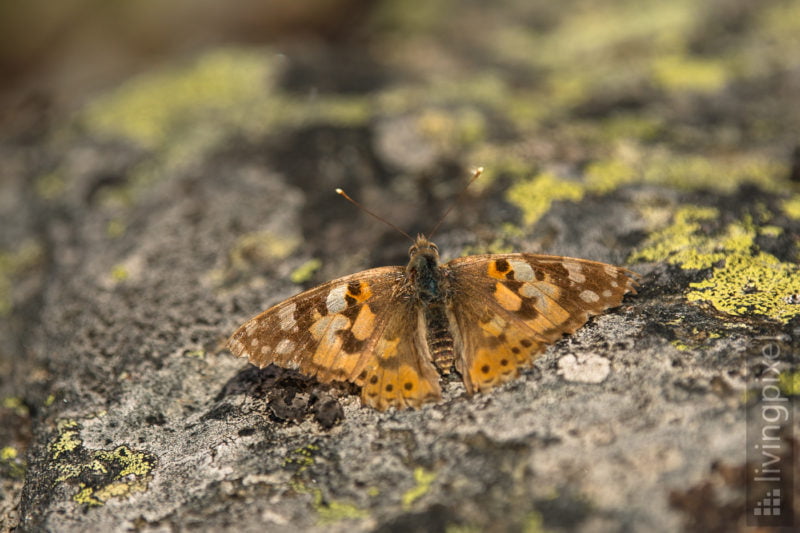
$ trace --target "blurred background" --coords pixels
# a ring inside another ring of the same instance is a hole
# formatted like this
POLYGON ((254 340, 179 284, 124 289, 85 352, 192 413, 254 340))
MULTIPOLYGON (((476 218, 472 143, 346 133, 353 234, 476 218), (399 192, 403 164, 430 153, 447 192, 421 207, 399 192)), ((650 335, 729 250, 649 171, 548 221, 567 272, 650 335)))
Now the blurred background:
MULTIPOLYGON (((798 3, 791 0, 724 0, 684 1, 568 0, 556 6, 544 1, 506 0, 489 5, 467 0, 411 1, 402 3, 361 0, 313 0, 298 3, 246 0, 227 2, 177 0, 166 5, 152 0, 132 1, 65 0, 57 3, 34 0, 27 2, 3 2, 0 6, 0 117, 5 133, 24 130, 62 109, 74 109, 99 92, 108 90, 133 76, 222 45, 249 46, 271 44, 275 52, 290 52, 290 59, 299 61, 283 84, 313 90, 338 92, 374 90, 401 79, 421 85, 461 81, 461 93, 477 104, 512 96, 529 125, 565 107, 584 117, 644 109, 651 111, 630 127, 651 131, 659 126, 655 106, 668 104, 678 111, 716 94, 712 108, 696 107, 697 116, 682 122, 711 122, 717 132, 732 136, 747 118, 747 108, 722 120, 726 96, 768 90, 777 96, 795 87, 798 43, 798 3), (315 79, 303 79, 302 72, 312 71, 315 79)), ((763 136, 772 133, 767 117, 750 126, 763 136)), ((781 102, 772 102, 776 120, 781 102)))
POLYGON ((38 108, 58 109, 79 105, 90 94, 109 87, 139 72, 157 67, 172 58, 190 56, 200 50, 227 43, 258 44, 307 39, 324 42, 358 39, 365 20, 376 3, 362 0, 316 1, 289 4, 284 2, 246 0, 224 3, 202 0, 198 2, 179 0, 168 4, 147 0, 140 2, 106 2, 90 0, 67 0, 56 4, 35 0, 23 3, 5 2, 0 6, 0 71, 3 117, 5 126, 24 127, 38 108))

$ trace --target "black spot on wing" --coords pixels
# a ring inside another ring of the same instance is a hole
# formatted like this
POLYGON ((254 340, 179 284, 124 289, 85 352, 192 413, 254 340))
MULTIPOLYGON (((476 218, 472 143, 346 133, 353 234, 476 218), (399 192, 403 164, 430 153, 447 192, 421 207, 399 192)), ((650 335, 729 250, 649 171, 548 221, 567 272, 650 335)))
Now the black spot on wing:
POLYGON ((366 341, 366 340, 358 340, 350 330, 340 330, 335 333, 342 339, 342 350, 349 354, 357 353, 363 351, 366 341))
POLYGON ((540 314, 535 307, 535 300, 531 298, 522 298, 522 302, 520 308, 515 313, 520 317, 525 320, 529 320, 536 317, 540 314))
POLYGON ((361 284, 359 281, 353 280, 348 283, 348 287, 347 289, 348 293, 354 296, 358 296, 361 292, 361 284))

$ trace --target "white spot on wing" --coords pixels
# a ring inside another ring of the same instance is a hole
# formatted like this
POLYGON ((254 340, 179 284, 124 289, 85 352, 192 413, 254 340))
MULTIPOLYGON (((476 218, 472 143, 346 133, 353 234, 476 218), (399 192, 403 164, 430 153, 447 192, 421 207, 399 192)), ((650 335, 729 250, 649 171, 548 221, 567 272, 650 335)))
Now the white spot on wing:
POLYGON ((577 283, 583 283, 586 281, 586 277, 582 272, 583 268, 580 263, 575 263, 566 261, 564 265, 569 274, 569 279, 577 283))
POLYGON ((544 295, 552 299, 558 299, 561 294, 561 290, 556 286, 552 284, 544 282, 540 282, 538 283, 529 283, 522 286, 518 292, 523 296, 529 298, 540 298, 544 295))
POLYGON ((349 320, 345 317, 341 315, 328 315, 318 319, 311 327, 310 331, 313 337, 317 340, 321 340, 331 345, 337 341, 337 332, 347 328, 350 324, 349 320))
POLYGON ((334 314, 342 312, 346 307, 346 302, 345 297, 347 290, 347 285, 343 284, 331 290, 328 295, 326 301, 326 306, 329 313, 334 314))
POLYGON ((230 344, 231 346, 231 350, 237 357, 241 357, 246 351, 245 345, 236 339, 231 339, 230 344))
POLYGON ((275 353, 282 355, 289 353, 295 348, 295 343, 288 339, 282 339, 275 349, 275 353))
POLYGON ((580 293, 579 297, 583 300, 588 303, 593 303, 598 302, 600 298, 596 292, 589 290, 585 290, 580 293))
POLYGON ((255 348, 256 347, 258 346, 259 342, 258 338, 257 337, 253 337, 251 340, 251 346, 255 348))
POLYGON ((292 303, 280 309, 278 313, 279 325, 280 329, 285 331, 290 330, 295 326, 296 322, 294 318, 294 314, 296 310, 296 303, 292 303))
POLYGON ((604 268, 605 273, 610 277, 615 278, 616 278, 619 272, 619 268, 612 265, 605 265, 604 268))
POLYGON ((512 260, 508 262, 514 272, 514 279, 518 281, 532 281, 535 279, 534 272, 532 268, 527 262, 523 261, 516 260, 512 260))

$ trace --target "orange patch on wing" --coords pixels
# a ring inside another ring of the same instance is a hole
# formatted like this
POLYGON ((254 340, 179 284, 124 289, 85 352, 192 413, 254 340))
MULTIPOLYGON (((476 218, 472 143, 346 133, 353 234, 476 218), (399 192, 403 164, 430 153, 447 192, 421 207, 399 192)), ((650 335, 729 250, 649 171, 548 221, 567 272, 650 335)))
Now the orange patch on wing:
POLYGON ((358 370, 357 366, 360 361, 360 354, 356 353, 348 354, 342 350, 337 356, 331 370, 336 373, 339 373, 345 376, 355 376, 358 370))
POLYGON ((345 329, 349 324, 348 319, 341 315, 327 315, 319 318, 311 327, 310 331, 313 337, 318 340, 318 344, 312 358, 312 362, 319 367, 332 367, 336 356, 341 350, 343 339, 336 333, 340 330, 345 329))
POLYGON ((520 363, 511 351, 510 346, 503 345, 494 350, 483 348, 476 351, 473 361, 468 370, 469 377, 475 391, 487 390, 512 379, 518 375, 520 363))
POLYGON ((466 371, 465 382, 469 393, 485 391, 515 378, 519 373, 519 369, 529 366, 535 356, 542 351, 543 345, 540 341, 528 336, 526 332, 518 328, 509 328, 498 334, 494 335, 485 330, 466 371))
POLYGON ((398 369, 383 368, 379 366, 373 369, 372 373, 367 376, 362 391, 362 401, 366 404, 381 410, 393 407, 399 409, 410 407, 418 408, 427 401, 440 398, 440 393, 437 384, 425 379, 409 365, 403 364, 398 369))
POLYGON ((347 294, 358 302, 362 303, 371 298, 373 294, 370 285, 365 281, 359 281, 359 288, 355 293, 348 288, 347 294))
POLYGON ((396 356, 398 351, 398 346, 400 342, 400 338, 391 339, 381 338, 376 347, 376 353, 380 358, 385 359, 391 358, 396 356))
POLYGON ((496 283, 494 297, 498 304, 508 311, 515 311, 519 310, 522 304, 522 298, 507 287, 501 283, 496 283))
POLYGON ((411 367, 407 365, 402 365, 399 370, 398 375, 398 380, 401 393, 408 403, 417 406, 421 405, 425 398, 439 395, 438 391, 429 381, 422 379, 420 375, 411 367))
POLYGON ((488 275, 493 278, 503 280, 507 279, 506 275, 511 269, 506 262, 507 269, 503 271, 498 269, 498 261, 489 261, 487 271, 488 275))
POLYGON ((356 338, 360 340, 365 340, 373 333, 375 324, 376 315, 371 310, 368 305, 364 304, 361 308, 351 328, 351 331, 356 338))
POLYGON ((342 342, 341 338, 337 337, 335 341, 331 342, 327 339, 323 339, 318 345, 314 353, 312 361, 315 365, 326 368, 333 366, 334 357, 341 352, 342 342))

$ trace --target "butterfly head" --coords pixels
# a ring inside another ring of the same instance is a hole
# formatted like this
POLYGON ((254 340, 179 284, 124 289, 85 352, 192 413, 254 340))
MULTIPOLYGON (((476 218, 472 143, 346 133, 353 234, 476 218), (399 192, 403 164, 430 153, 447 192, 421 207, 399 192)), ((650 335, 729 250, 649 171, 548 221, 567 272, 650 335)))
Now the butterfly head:
POLYGON ((439 253, 438 246, 422 234, 418 234, 414 243, 409 250, 409 255, 413 264, 416 258, 419 258, 416 260, 423 260, 434 265, 438 264, 439 260, 439 253))

